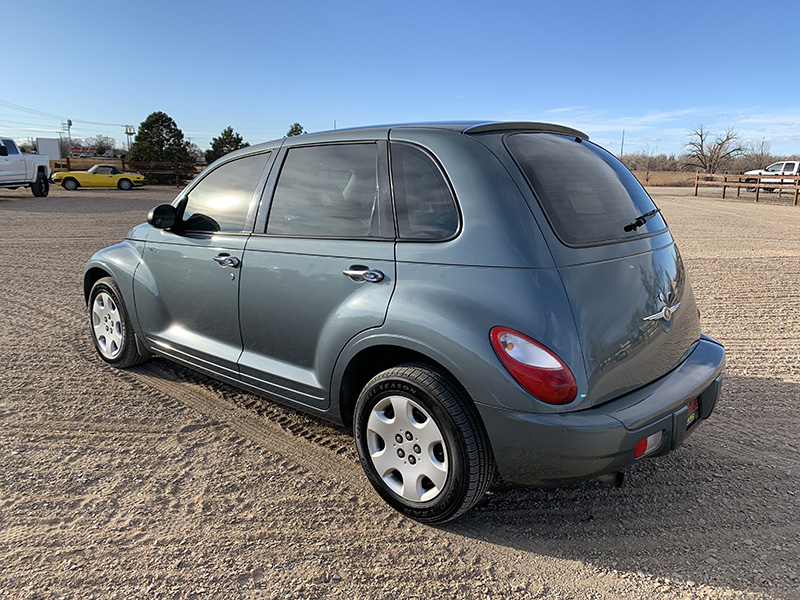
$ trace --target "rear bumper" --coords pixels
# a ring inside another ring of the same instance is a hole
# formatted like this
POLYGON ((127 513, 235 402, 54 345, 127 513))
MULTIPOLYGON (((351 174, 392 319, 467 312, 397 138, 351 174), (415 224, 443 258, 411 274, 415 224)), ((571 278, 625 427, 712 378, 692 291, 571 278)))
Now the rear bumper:
POLYGON ((660 431, 663 435, 661 445, 648 456, 662 455, 677 448, 689 433, 712 413, 720 392, 725 359, 723 346, 707 336, 702 336, 686 359, 667 375, 644 387, 595 408, 570 413, 552 414, 522 413, 484 405, 477 405, 490 439, 500 474, 506 481, 526 485, 550 485, 584 479, 620 470, 636 462, 633 450, 640 441, 660 431), (687 433, 688 403, 697 397, 699 401, 699 418, 687 433))

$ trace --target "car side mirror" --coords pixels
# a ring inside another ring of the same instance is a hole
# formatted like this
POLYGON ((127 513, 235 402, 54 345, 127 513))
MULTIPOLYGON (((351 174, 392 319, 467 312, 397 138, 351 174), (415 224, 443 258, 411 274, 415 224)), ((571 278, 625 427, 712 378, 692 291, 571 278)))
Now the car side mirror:
POLYGON ((0 156, 8 156, 8 149, 4 146, 0 146, 0 156))
POLYGON ((170 204, 162 204, 151 209, 147 217, 147 223, 156 228, 168 230, 175 226, 177 215, 176 207, 170 204))

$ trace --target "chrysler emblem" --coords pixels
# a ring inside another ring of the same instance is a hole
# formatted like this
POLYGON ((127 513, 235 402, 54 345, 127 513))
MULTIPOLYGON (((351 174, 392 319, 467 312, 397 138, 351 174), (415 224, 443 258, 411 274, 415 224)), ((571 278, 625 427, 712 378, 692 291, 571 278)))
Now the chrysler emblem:
POLYGON ((663 294, 659 294, 659 300, 665 303, 664 307, 658 312, 652 315, 644 317, 643 320, 648 321, 654 321, 662 319, 666 322, 670 321, 673 315, 677 310, 681 303, 679 302, 671 306, 667 305, 666 300, 663 294))

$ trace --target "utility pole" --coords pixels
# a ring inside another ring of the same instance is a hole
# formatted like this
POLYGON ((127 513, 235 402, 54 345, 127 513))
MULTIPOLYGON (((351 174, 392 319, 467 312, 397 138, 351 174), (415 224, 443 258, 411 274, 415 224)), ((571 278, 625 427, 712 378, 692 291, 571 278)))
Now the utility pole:
POLYGON ((133 126, 127 125, 125 127, 125 134, 127 137, 127 149, 129 153, 130 149, 132 144, 131 138, 135 135, 135 129, 133 126))

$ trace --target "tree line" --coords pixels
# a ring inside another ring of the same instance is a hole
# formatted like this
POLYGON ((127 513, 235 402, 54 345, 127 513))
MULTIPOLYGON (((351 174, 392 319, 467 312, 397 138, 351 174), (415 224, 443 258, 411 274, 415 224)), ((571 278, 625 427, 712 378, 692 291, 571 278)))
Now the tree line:
POLYGON ((743 140, 740 132, 733 128, 729 128, 723 131, 712 131, 700 124, 689 132, 683 155, 658 153, 651 146, 644 146, 639 152, 624 154, 619 158, 630 170, 647 172, 654 171, 699 171, 710 174, 723 172, 736 173, 762 168, 771 163, 783 160, 800 160, 800 155, 783 156, 772 154, 769 142, 764 139, 755 142, 743 140))
MULTIPOLYGON (((250 145, 230 126, 224 129, 219 136, 212 138, 211 147, 203 152, 194 149, 195 145, 186 140, 183 133, 172 118, 165 113, 158 111, 150 114, 140 125, 127 158, 132 162, 192 163, 200 162, 203 158, 207 164, 227 154, 250 145)), ((148 178, 155 183, 168 182, 174 177, 168 174, 153 174, 148 178)), ((287 137, 306 133, 300 123, 293 123, 286 135, 287 137)))

